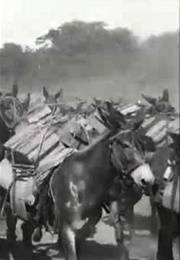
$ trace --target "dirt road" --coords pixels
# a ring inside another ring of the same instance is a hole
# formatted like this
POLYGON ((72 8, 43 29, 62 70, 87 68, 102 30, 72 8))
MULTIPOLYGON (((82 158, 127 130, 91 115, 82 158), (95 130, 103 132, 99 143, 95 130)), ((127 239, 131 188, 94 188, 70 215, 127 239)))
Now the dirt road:
MULTIPOLYGON (((44 233, 42 241, 33 247, 33 253, 23 246, 21 241, 21 233, 19 225, 17 229, 18 240, 15 248, 11 255, 9 254, 7 244, 4 236, 5 232, 5 226, 1 221, 0 228, 0 260, 50 260, 59 260, 63 259, 59 254, 56 245, 56 241, 57 237, 53 236, 48 233, 44 233)), ((84 242, 79 253, 80 260, 115 260, 117 255, 117 251, 116 246, 114 239, 114 235, 112 227, 107 226, 103 223, 99 223, 97 227, 97 232, 93 239, 90 239, 84 242)), ((133 237, 131 246, 129 246, 130 250, 130 255, 131 259, 144 260, 153 260, 155 255, 156 247, 156 239, 151 236, 147 231, 136 231, 133 237)))

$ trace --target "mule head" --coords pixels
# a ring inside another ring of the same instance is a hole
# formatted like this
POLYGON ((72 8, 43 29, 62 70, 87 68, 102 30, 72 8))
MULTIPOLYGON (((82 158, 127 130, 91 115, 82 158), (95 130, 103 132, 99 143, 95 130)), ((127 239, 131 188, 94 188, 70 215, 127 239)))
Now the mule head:
POLYGON ((1 117, 4 122, 6 125, 10 130, 14 130, 14 129, 19 122, 21 120, 25 109, 28 109, 28 107, 30 99, 30 95, 28 95, 28 97, 25 101, 24 103, 21 103, 17 97, 15 97, 14 98, 15 92, 13 96, 11 93, 6 93, 8 94, 3 94, 0 99, 0 111, 1 117))
POLYGON ((163 101, 169 103, 169 93, 168 89, 164 89, 162 95, 163 96, 159 98, 159 101, 163 101))
POLYGON ((165 156, 164 154, 164 158, 166 158, 165 164, 163 168, 162 174, 163 175, 159 177, 161 178, 157 178, 154 185, 152 187, 152 194, 153 198, 156 203, 162 203, 163 196, 165 191, 166 187, 170 187, 169 185, 176 182, 179 174, 179 155, 180 147, 179 149, 180 141, 180 135, 175 133, 169 133, 172 139, 172 143, 169 145, 168 154, 165 156))
POLYGON ((174 133, 169 133, 169 134, 172 139, 172 143, 170 145, 170 150, 169 159, 167 161, 167 166, 163 176, 163 180, 166 182, 171 181, 174 175, 174 173, 176 170, 176 168, 180 168, 177 166, 179 166, 180 148, 180 134, 174 133))
POLYGON ((145 189, 149 187, 153 184, 155 178, 149 165, 146 160, 146 151, 154 151, 155 147, 151 138, 145 136, 142 132, 138 132, 130 130, 122 131, 113 138, 112 143, 112 152, 111 159, 113 164, 120 172, 124 173, 124 176, 131 176, 134 181, 140 188, 145 189))
MULTIPOLYGON (((70 141, 68 145, 67 144, 67 143, 65 144, 66 146, 75 148, 79 150, 86 146, 90 143, 89 135, 85 128, 81 123, 82 122, 78 121, 73 123, 69 130, 72 140, 70 141)), ((64 144, 64 141, 63 142, 64 144)))
POLYGON ((172 142, 170 146, 171 149, 177 159, 179 159, 180 155, 180 135, 179 133, 175 133, 171 132, 172 133, 169 133, 170 138, 171 136, 172 142))
POLYGON ((80 124, 87 134, 88 137, 89 135, 90 139, 95 137, 99 134, 98 133, 97 129, 88 122, 88 119, 87 119, 83 117, 81 117, 77 122, 80 124))
POLYGON ((43 86, 43 95, 45 99, 45 103, 48 104, 51 110, 54 110, 54 106, 58 105, 56 104, 59 103, 61 96, 62 98, 63 89, 59 89, 61 90, 59 91, 55 94, 49 94, 49 93, 45 86, 43 86))
POLYGON ((101 118, 97 118, 104 126, 112 130, 121 129, 123 129, 126 123, 126 119, 124 115, 121 112, 114 108, 112 103, 108 101, 105 101, 103 107, 99 106, 97 106, 97 110, 100 117, 101 118))

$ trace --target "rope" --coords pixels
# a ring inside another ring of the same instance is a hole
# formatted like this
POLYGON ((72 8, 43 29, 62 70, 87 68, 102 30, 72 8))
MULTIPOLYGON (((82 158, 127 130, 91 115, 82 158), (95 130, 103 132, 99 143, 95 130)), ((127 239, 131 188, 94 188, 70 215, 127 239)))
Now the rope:
MULTIPOLYGON (((16 186, 15 187, 16 181, 16 171, 13 171, 13 176, 12 191, 12 206, 11 204, 12 208, 12 212, 14 216, 15 214, 15 200, 16 186)), ((14 153, 12 149, 11 151, 12 163, 15 164, 14 157, 14 153)))
POLYGON ((53 107, 53 109, 51 113, 51 118, 49 126, 45 129, 45 132, 43 136, 42 137, 39 147, 38 155, 36 160, 35 163, 35 168, 37 169, 39 163, 40 155, 44 141, 46 135, 48 131, 52 125, 53 121, 53 117, 55 113, 56 109, 56 107, 53 107))

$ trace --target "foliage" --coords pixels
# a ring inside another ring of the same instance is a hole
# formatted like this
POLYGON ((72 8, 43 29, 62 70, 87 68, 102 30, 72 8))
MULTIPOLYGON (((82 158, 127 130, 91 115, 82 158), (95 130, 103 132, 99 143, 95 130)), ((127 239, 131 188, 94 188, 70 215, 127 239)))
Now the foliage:
POLYGON ((28 46, 24 49, 19 45, 12 43, 6 43, 0 50, 0 78, 5 85, 17 79, 29 88, 42 88, 42 84, 53 86, 62 82, 72 80, 74 81, 79 79, 97 77, 107 77, 115 73, 128 82, 142 86, 149 84, 165 83, 173 81, 178 78, 178 52, 179 48, 178 37, 178 33, 169 33, 154 37, 153 36, 141 43, 138 42, 138 38, 129 30, 125 28, 119 28, 111 29, 103 22, 92 22, 74 21, 65 23, 56 29, 50 29, 46 34, 41 36, 36 39, 37 49, 32 51, 28 46))

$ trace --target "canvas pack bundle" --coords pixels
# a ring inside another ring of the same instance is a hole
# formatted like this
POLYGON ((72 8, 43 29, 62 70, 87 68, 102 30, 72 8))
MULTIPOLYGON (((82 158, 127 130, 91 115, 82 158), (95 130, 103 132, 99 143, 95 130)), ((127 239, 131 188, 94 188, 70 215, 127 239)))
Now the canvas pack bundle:
POLYGON ((5 158, 6 159, 3 159, 0 163, 0 186, 4 188, 6 190, 8 190, 10 187, 13 181, 13 175, 14 177, 13 170, 11 163, 5 158))

